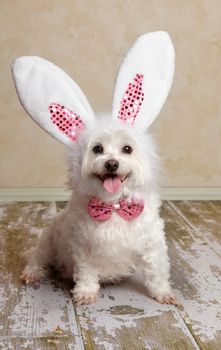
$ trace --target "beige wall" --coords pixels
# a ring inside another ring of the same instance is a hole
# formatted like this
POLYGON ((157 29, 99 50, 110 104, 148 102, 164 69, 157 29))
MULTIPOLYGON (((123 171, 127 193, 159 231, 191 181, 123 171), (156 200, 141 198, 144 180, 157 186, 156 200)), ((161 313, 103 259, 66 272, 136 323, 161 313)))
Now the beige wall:
POLYGON ((62 187, 66 178, 63 146, 48 136, 26 116, 17 99, 10 72, 10 63, 16 57, 22 55, 38 55, 51 60, 72 75, 86 93, 94 109, 100 111, 110 109, 114 78, 121 59, 137 36, 148 31, 165 30, 169 32, 174 42, 176 53, 176 68, 175 79, 171 94, 157 121, 153 125, 152 130, 156 136, 164 162, 166 171, 163 183, 166 186, 221 186, 221 147, 221 27, 220 22, 221 0, 114 0, 13 0, 1 0, 0 5, 0 127, 0 187, 62 187))

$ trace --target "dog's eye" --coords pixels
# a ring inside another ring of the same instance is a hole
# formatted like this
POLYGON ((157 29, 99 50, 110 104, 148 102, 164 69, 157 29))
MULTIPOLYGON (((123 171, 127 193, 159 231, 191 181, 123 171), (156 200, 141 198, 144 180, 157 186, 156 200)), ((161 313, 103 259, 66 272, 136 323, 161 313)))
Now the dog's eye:
POLYGON ((127 145, 126 145, 122 148, 122 152, 124 153, 131 154, 133 150, 131 146, 127 145))
POLYGON ((92 149, 95 154, 102 154, 103 153, 103 149, 102 145, 99 144, 95 146, 94 145, 93 149, 92 149))

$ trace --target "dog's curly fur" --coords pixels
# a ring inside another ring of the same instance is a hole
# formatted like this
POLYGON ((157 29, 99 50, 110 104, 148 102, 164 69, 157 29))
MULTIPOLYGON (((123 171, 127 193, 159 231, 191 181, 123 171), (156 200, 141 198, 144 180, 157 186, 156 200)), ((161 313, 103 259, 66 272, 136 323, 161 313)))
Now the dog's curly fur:
POLYGON ((63 278, 70 278, 74 280, 73 299, 77 304, 86 304, 94 302, 97 298, 101 283, 108 281, 114 281, 130 275, 138 269, 142 269, 144 276, 144 283, 150 295, 161 303, 177 304, 169 283, 169 275, 170 265, 167 252, 164 229, 164 223, 159 214, 160 201, 157 191, 157 179, 158 159, 151 136, 140 132, 123 123, 120 124, 106 118, 99 117, 96 125, 84 131, 76 143, 68 148, 69 170, 69 183, 73 194, 65 210, 56 216, 50 228, 43 232, 36 247, 32 249, 29 255, 28 262, 21 277, 24 282, 29 283, 38 281, 45 276, 47 266, 53 265, 62 272, 63 278), (121 197, 127 200, 134 199, 143 199, 145 204, 143 213, 133 220, 127 221, 114 212, 109 220, 101 222, 93 220, 88 214, 87 205, 93 195, 107 202, 117 202, 121 197), (102 177, 105 172, 105 162, 110 159, 115 159, 120 163, 116 173, 122 178, 121 191, 113 194, 106 191, 102 183, 102 177), (98 144, 103 146, 103 153, 95 154, 92 148, 98 144), (123 153, 122 148, 128 144, 132 149, 131 154, 123 153))

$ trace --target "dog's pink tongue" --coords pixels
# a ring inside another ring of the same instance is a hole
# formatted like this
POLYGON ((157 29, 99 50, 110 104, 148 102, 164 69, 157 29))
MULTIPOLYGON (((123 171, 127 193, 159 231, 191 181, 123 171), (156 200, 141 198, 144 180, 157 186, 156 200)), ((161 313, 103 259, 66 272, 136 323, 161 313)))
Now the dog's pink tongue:
POLYGON ((120 191, 121 183, 120 177, 116 176, 117 177, 111 178, 111 177, 104 180, 103 185, 106 190, 107 191, 111 193, 116 193, 120 191))

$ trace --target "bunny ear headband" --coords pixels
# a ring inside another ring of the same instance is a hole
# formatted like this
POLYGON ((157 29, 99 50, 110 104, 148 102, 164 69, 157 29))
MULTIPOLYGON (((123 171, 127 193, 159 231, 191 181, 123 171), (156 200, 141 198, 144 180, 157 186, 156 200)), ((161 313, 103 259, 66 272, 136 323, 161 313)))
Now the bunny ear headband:
MULTIPOLYGON (((13 64, 12 71, 18 95, 22 105, 33 120, 37 123, 46 131, 61 142, 65 144, 69 144, 76 140, 79 134, 94 121, 94 113, 84 94, 79 87, 66 73, 56 66, 48 61, 39 57, 31 56, 24 56, 16 59, 13 64)), ((120 68, 117 77, 115 85, 113 98, 112 117, 120 123, 127 123, 144 131, 147 129, 157 116, 168 95, 172 82, 174 70, 174 60, 175 56, 173 46, 169 35, 165 32, 153 32, 141 36, 136 41, 129 51, 120 68)))

